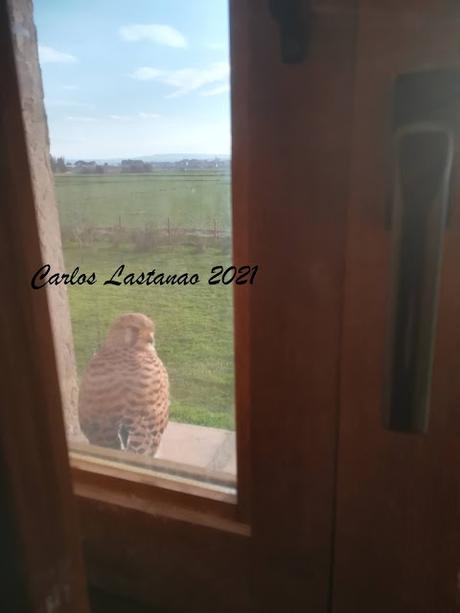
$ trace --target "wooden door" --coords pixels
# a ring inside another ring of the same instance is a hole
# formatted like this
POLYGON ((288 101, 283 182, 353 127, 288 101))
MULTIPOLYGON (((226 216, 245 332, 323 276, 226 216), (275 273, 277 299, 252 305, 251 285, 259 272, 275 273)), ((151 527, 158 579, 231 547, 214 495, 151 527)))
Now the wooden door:
POLYGON ((385 365, 392 278, 392 231, 388 227, 388 206, 392 207, 394 174, 389 162, 394 131, 395 81, 399 75, 457 67, 460 62, 460 6, 454 2, 425 0, 407 2, 364 0, 360 3, 356 57, 354 115, 346 269, 338 459, 337 503, 333 598, 333 610, 337 612, 447 613, 459 610, 460 602, 460 350, 460 181, 459 136, 454 127, 454 158, 452 174, 450 223, 444 234, 444 254, 440 277, 438 321, 436 329, 429 423, 426 433, 400 432, 383 427, 382 410, 385 386, 385 365))
POLYGON ((172 488, 166 479, 154 479, 73 457, 73 484, 79 512, 79 533, 72 518, 72 494, 46 295, 30 288, 30 280, 46 256, 37 218, 45 226, 41 201, 51 186, 36 190, 37 167, 48 166, 48 145, 44 128, 31 0, 0 2, 0 60, 7 86, 0 93, 7 110, 0 124, 0 194, 7 194, 0 208, 0 275, 8 290, 0 336, 0 362, 4 359, 7 385, 0 392, 0 401, 9 409, 1 417, 0 458, 5 450, 13 469, 6 487, 7 463, 0 465, 0 490, 15 501, 4 522, 25 545, 24 592, 30 602, 28 610, 85 611, 85 598, 78 539, 82 540, 89 587, 172 611, 268 612, 312 610, 325 613, 329 607, 335 468, 335 455, 346 218, 350 152, 356 15, 353 0, 328 0, 311 7, 306 0, 302 2, 306 34, 313 23, 305 60, 293 64, 283 61, 283 36, 290 40, 292 18, 283 14, 284 0, 274 11, 267 0, 232 0, 230 7, 232 70, 234 257, 237 265, 260 265, 257 283, 235 292, 238 468, 238 496, 223 496, 195 487, 172 488))

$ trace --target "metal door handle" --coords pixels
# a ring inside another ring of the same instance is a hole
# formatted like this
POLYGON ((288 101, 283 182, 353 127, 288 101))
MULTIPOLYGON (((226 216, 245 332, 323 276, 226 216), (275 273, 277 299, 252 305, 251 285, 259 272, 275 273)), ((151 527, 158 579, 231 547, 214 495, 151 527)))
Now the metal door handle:
POLYGON ((429 419, 431 380, 444 235, 449 216, 450 187, 458 116, 460 108, 460 71, 456 69, 442 69, 402 75, 396 80, 394 94, 393 140, 394 152, 393 192, 387 218, 392 235, 392 275, 389 302, 389 319, 387 333, 386 371, 383 414, 385 426, 389 429, 402 432, 427 432, 429 419))
POLYGON ((389 369, 386 387, 388 394, 387 402, 386 425, 393 430, 415 432, 423 432, 427 430, 439 284, 442 255, 443 237, 447 219, 450 179, 454 146, 454 140, 451 128, 440 123, 416 123, 399 129, 395 136, 396 159, 394 204, 391 219, 393 250, 393 286, 391 322, 389 331, 389 369))

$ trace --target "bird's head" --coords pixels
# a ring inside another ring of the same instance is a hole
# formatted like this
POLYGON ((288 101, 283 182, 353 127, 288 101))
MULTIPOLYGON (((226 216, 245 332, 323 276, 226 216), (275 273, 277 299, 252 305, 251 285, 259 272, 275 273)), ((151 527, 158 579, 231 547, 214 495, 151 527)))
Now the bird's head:
POLYGON ((138 313, 127 313, 117 318, 112 324, 109 330, 105 344, 113 348, 127 348, 150 349, 154 347, 154 324, 152 320, 144 314, 138 313))

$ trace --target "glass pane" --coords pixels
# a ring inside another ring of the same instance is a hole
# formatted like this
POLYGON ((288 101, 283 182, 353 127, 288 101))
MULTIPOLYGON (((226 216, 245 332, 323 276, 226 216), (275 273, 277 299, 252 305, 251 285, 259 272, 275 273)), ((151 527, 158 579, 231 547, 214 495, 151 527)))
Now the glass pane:
MULTIPOLYGON (((195 473, 222 483, 232 483, 235 469, 232 283, 222 283, 222 274, 216 276, 217 284, 209 284, 213 267, 221 266, 224 273, 231 265, 230 104, 229 103, 228 8, 225 0, 139 0, 136 4, 111 0, 34 1, 52 160, 78 373, 80 426, 91 444, 81 447, 74 441, 72 447, 127 462, 152 465, 154 455, 156 468, 180 474, 195 473), (168 404, 167 379, 169 377, 169 423, 163 432, 168 404)), ((232 279, 231 269, 223 281, 232 279)))

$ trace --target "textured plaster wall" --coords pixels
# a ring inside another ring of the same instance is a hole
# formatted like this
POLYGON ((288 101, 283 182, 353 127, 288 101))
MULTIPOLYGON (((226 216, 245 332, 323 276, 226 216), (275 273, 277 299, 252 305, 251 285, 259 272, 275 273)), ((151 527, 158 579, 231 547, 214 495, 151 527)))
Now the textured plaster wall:
MULTIPOLYGON (((53 270, 64 272, 64 264, 58 212, 54 190, 54 181, 49 158, 49 134, 43 100, 43 89, 38 57, 37 38, 32 16, 33 12, 31 0, 8 0, 10 14, 13 24, 14 41, 21 94, 21 101, 27 141, 30 165, 35 194, 36 211, 39 228, 43 262, 37 262, 37 269, 44 263, 50 264, 53 270)), ((68 440, 85 441, 79 425, 77 409, 78 395, 78 385, 67 291, 65 286, 61 285, 47 288, 61 390, 68 440)))

